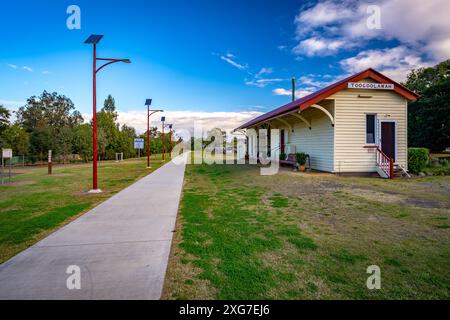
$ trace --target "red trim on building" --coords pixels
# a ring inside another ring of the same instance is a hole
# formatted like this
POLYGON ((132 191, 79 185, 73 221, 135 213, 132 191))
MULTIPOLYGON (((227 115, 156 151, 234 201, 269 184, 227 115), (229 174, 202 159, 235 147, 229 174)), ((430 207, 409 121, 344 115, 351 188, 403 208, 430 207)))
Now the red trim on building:
POLYGON ((298 108, 302 111, 336 93, 347 88, 349 82, 357 82, 365 79, 370 78, 381 83, 389 83, 394 84, 394 91, 409 101, 416 101, 419 95, 375 70, 371 68, 368 69, 337 82, 316 92, 273 110, 247 122, 236 129, 242 129, 247 128, 253 125, 290 112, 298 108))

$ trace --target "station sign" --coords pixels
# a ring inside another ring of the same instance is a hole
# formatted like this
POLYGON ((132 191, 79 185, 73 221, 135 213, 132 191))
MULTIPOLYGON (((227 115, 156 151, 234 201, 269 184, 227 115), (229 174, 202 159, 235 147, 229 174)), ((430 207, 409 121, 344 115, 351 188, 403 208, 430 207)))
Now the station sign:
POLYGON ((12 158, 13 152, 12 154, 12 149, 2 149, 2 158, 6 159, 8 158, 12 158))
POLYGON ((144 139, 142 138, 135 138, 134 141, 134 149, 144 149, 144 139))
POLYGON ((383 90, 394 90, 394 84, 384 83, 373 83, 355 82, 349 82, 348 84, 348 88, 351 89, 364 89, 383 90))

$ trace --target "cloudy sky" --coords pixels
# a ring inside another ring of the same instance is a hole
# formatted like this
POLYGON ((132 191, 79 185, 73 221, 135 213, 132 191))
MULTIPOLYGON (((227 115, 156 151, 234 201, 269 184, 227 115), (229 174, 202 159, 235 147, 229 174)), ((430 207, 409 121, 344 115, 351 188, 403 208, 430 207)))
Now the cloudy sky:
POLYGON ((289 102, 291 76, 297 79, 298 96, 306 95, 347 75, 372 67, 399 81, 403 80, 411 69, 433 65, 450 57, 450 0, 310 1, 259 1, 253 0, 205 1, 88 1, 20 0, 3 3, 0 40, 0 103, 11 109, 22 106, 28 97, 40 94, 43 90, 56 91, 69 97, 87 119, 92 115, 91 60, 91 48, 82 42, 92 33, 106 35, 98 47, 99 56, 132 59, 132 65, 117 64, 100 71, 98 79, 98 100, 102 101, 109 93, 114 95, 119 112, 119 121, 135 126, 141 132, 145 127, 145 98, 153 98, 154 106, 165 110, 166 119, 179 128, 189 128, 194 120, 201 120, 204 126, 229 129, 257 115, 289 102), (70 30, 67 26, 67 8, 73 4, 78 5, 81 13, 81 29, 70 30))

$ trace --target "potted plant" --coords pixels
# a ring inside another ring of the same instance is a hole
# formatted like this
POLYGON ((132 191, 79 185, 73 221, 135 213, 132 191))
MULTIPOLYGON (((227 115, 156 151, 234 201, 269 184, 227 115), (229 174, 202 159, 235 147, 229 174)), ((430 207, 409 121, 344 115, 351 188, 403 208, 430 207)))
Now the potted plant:
POLYGON ((302 172, 306 171, 305 170, 305 166, 307 157, 307 154, 303 152, 298 152, 300 153, 296 153, 296 160, 299 166, 299 170, 302 172))
POLYGON ((282 160, 286 160, 286 154, 285 153, 281 153, 280 152, 279 157, 280 162, 282 160))

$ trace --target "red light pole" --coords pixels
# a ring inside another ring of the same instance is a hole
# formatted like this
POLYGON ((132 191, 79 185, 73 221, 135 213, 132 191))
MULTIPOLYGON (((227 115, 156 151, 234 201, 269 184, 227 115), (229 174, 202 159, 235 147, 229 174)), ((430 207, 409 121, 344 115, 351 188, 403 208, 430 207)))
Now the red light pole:
POLYGON ((164 127, 165 117, 163 117, 165 116, 161 117, 162 127, 162 161, 165 161, 165 144, 164 127))
POLYGON ((169 133, 169 148, 170 156, 171 158, 172 146, 172 130, 173 124, 170 124, 169 127, 170 132, 169 133))
POLYGON ((97 162, 98 158, 97 141, 97 128, 96 105, 96 75, 101 69, 110 64, 118 62, 131 63, 130 59, 119 59, 101 58, 97 58, 96 50, 96 46, 100 41, 103 37, 103 35, 96 35, 93 34, 83 43, 88 44, 93 44, 93 189, 89 191, 92 193, 100 193, 101 191, 98 187, 98 173, 97 162), (98 68, 96 64, 97 60, 104 61, 108 61, 98 68))
POLYGON ((150 116, 155 113, 157 112, 161 112, 164 110, 151 110, 149 109, 152 102, 152 99, 146 99, 146 103, 145 104, 147 107, 147 168, 151 168, 151 164, 150 159, 151 159, 150 142, 151 135, 150 134, 150 116))
POLYGON ((172 130, 173 124, 166 124, 165 127, 166 125, 169 129, 169 134, 168 141, 169 143, 168 150, 167 150, 169 154, 169 155, 171 159, 172 145, 172 130))

